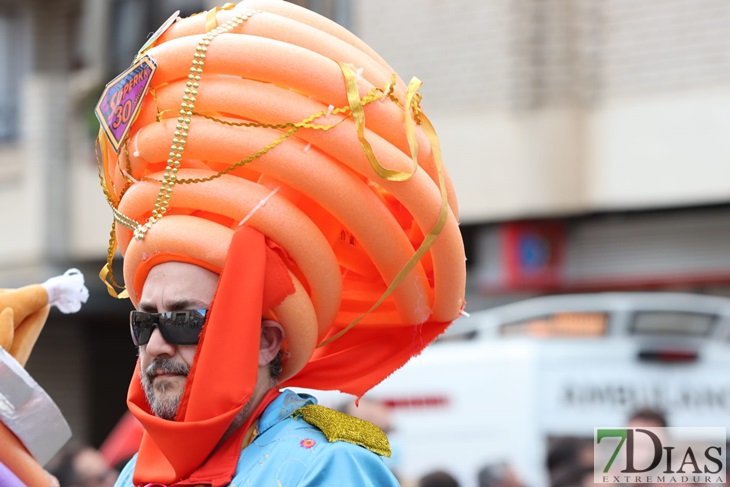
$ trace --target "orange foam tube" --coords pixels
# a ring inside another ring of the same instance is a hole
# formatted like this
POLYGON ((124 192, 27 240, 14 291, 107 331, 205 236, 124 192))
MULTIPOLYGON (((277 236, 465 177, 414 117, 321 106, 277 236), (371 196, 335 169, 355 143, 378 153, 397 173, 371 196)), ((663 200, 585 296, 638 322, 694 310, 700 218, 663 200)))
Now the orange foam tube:
POLYGON ((150 230, 142 241, 131 238, 130 231, 116 223, 116 229, 120 244, 120 249, 124 257, 124 279, 127 291, 134 306, 138 307, 145 280, 151 268, 160 263, 165 262, 164 255, 175 251, 175 255, 189 255, 207 269, 219 274, 225 262, 225 257, 229 242, 224 239, 231 236, 226 228, 219 225, 209 229, 212 233, 204 242, 197 239, 185 240, 183 244, 176 242, 167 242, 161 234, 162 229, 168 228, 176 234, 179 230, 179 226, 185 225, 186 231, 194 231, 196 236, 205 228, 197 227, 183 220, 180 224, 175 221, 185 218, 194 218, 180 215, 172 215, 164 218, 155 225, 159 231, 150 230), (158 254, 164 257, 161 261, 158 254))
MULTIPOLYGON (((356 68, 362 68, 362 76, 376 86, 384 86, 390 82, 392 70, 386 68, 366 53, 343 40, 304 23, 285 17, 265 12, 261 12, 254 15, 241 25, 232 29, 227 33, 234 34, 238 33, 263 37, 298 46, 318 53, 331 59, 350 64, 356 68)), ((198 15, 177 21, 165 34, 164 39, 160 39, 160 43, 187 36, 193 36, 205 34, 206 20, 205 16, 198 15)), ((231 11, 220 11, 217 16, 219 25, 233 17, 239 12, 231 11)), ((406 88, 402 80, 396 77, 398 94, 404 96, 406 88)), ((213 43, 218 42, 217 38, 213 43)))
MULTIPOLYGON (((271 84, 236 78, 221 77, 217 78, 207 78, 197 91, 196 111, 204 113, 225 113, 261 123, 278 123, 284 121, 301 121, 312 115, 327 110, 326 106, 307 97, 271 84)), ((398 157, 395 167, 406 172, 411 166, 410 150, 403 126, 404 111, 390 102, 383 103, 377 102, 366 106, 366 137, 377 148, 376 155, 381 158, 382 142, 373 139, 373 132, 403 152, 404 156, 398 157)), ((185 82, 176 81, 157 90, 155 103, 149 103, 144 106, 136 123, 137 127, 155 123, 158 110, 176 116, 185 88, 185 82)), ((427 138, 420 128, 416 132, 419 148, 419 164, 437 184, 438 173, 427 138)), ((458 216, 457 204, 452 182, 445 168, 443 169, 450 208, 458 216)), ((348 132, 351 143, 360 143, 352 137, 356 130, 353 120, 348 120, 334 131, 339 134, 348 132)), ((319 124, 332 124, 339 121, 340 117, 332 116, 316 120, 319 124)), ((313 143, 309 135, 311 129, 301 129, 296 136, 313 143)), ((327 137, 319 137, 319 143, 327 142, 327 137)), ((135 147, 136 134, 132 139, 131 147, 135 147)), ((388 159, 388 167, 394 164, 388 159)))
MULTIPOLYGON (((274 195, 257 211, 253 213, 247 223, 283 247, 297 264, 305 276, 310 289, 320 325, 330 324, 339 309, 342 285, 336 257, 319 230, 300 210, 283 198, 274 195), (300 245, 302 241, 310 243, 306 246, 300 245)), ((240 221, 262 200, 270 194, 269 190, 254 183, 230 176, 224 176, 207 183, 175 186, 170 207, 191 208, 199 207, 218 214, 229 216, 235 221, 240 221), (207 190, 208 194, 203 194, 203 187, 207 190)), ((119 209, 122 213, 138 220, 152 209, 160 186, 153 181, 142 181, 130 188, 121 201, 119 209)), ((132 239, 131 230, 117 225, 119 245, 123 253, 132 239)), ((219 242, 218 237, 197 231, 194 235, 205 236, 205 244, 198 239, 189 241, 191 246, 206 245, 219 242)), ((210 176, 210 171, 188 170, 179 172, 180 177, 210 176)), ((152 238, 154 242, 154 228, 174 216, 169 214, 154 224, 144 240, 152 238)), ((229 239, 223 241, 224 249, 215 251, 216 255, 225 256, 229 239)), ((214 224, 210 231, 221 233, 217 228, 226 229, 222 225, 214 224)), ((125 271, 125 283, 133 282, 130 278, 125 271)), ((135 294, 139 290, 135 276, 135 294)), ((149 249, 153 249, 155 243, 150 243, 149 249)), ((125 253, 125 270, 128 258, 125 253)))
POLYGON ((295 288, 294 293, 286 297, 282 303, 274 308, 274 312, 277 318, 287 331, 287 340, 296 343, 303 348, 303 352, 296 355, 289 347, 285 347, 290 356, 284 361, 280 382, 292 377, 304 367, 311 357, 317 344, 322 340, 330 328, 319 326, 317 335, 305 331, 317 329, 314 325, 318 322, 315 309, 304 288, 297 278, 289 273, 295 288), (289 333, 294 327, 299 328, 297 336, 293 336, 289 333))
MULTIPOLYGON (((223 23, 243 10, 257 9, 305 24, 344 42, 360 50, 374 60, 388 72, 395 72, 383 58, 367 44, 348 30, 336 23, 307 9, 288 2, 263 0, 249 0, 238 4, 234 10, 223 10, 218 12, 216 16, 218 24, 223 23)), ((183 36, 196 34, 204 32, 205 26, 205 15, 201 15, 178 20, 159 38, 158 43, 164 43, 171 39, 183 36)))
MULTIPOLYGON (((452 213, 447 209, 447 223, 430 251, 433 259, 435 288, 433 303, 433 319, 437 321, 449 321, 457 317, 463 303, 460 283, 465 281, 465 264, 454 249, 463 248, 458 226, 452 213)), ((245 146, 232 150, 239 141, 244 141, 247 131, 219 125, 196 116, 192 125, 186 145, 186 154, 195 159, 205 157, 226 164, 233 164, 241 154, 247 154, 252 151, 245 146), (227 144, 220 144, 219 140, 226 140, 227 144)), ((421 228, 428 232, 437 220, 441 199, 438 190, 429 177, 419 171, 407 182, 391 182, 383 180, 380 184, 397 197, 411 212, 421 228)), ((139 152, 150 158, 166 157, 163 140, 171 140, 174 129, 174 120, 166 120, 161 123, 148 126, 141 130, 137 141, 139 152)), ((359 172, 369 175, 371 169, 361 152, 344 144, 338 155, 359 172), (350 149, 351 154, 342 153, 350 149)), ((254 163, 252 167, 262 167, 264 160, 273 165, 283 164, 284 154, 292 150, 296 141, 291 139, 254 163)), ((260 147, 260 130, 258 129, 250 141, 260 147)), ((348 199, 336 198, 333 204, 348 205, 348 199)), ((423 310, 423 303, 415 311, 420 314, 423 310)), ((296 153, 301 161, 305 153, 296 153)), ((289 168, 281 168, 281 174, 285 173, 289 168)), ((149 211, 152 206, 149 202, 145 208, 149 211)), ((315 164, 306 167, 323 167, 315 164)), ((317 153, 312 152, 311 158, 317 153)))
POLYGON ((262 10, 292 19, 314 27, 342 40, 366 53, 384 67, 388 72, 395 72, 391 66, 373 49, 361 39, 347 29, 336 23, 312 11, 289 2, 283 2, 275 0, 248 0, 243 5, 247 8, 253 8, 262 10))
POLYGON ((13 433, 8 427, 0 422, 0 462, 10 469, 16 476, 20 480, 29 487, 50 487, 51 483, 48 475, 34 457, 30 454, 22 443, 13 433))
MULTIPOLYGON (((274 83, 308 95, 323 103, 338 106, 348 106, 348 101, 343 82, 334 84, 330 80, 343 80, 342 70, 335 61, 307 49, 267 38, 243 34, 222 34, 209 44, 207 49, 201 84, 205 83, 205 73, 225 74, 249 79, 274 83)), ((159 64, 152 81, 154 89, 173 80, 187 79, 196 47, 202 36, 190 36, 176 39, 150 49, 147 54, 159 64)), ((361 97, 373 86, 362 76, 358 81, 361 97)))
MULTIPOLYGON (((142 241, 133 239, 127 247, 124 262, 125 282, 135 284, 130 287, 130 297, 133 303, 137 307, 144 282, 151 267, 175 255, 190 258, 192 264, 208 263, 210 270, 220 273, 225 260, 226 252, 234 231, 205 219, 182 215, 174 215, 162 219, 151 229, 142 241), (182 239, 178 236, 188 234, 205 235, 208 241, 182 239), (155 259, 157 248, 162 251, 161 260, 155 259)), ((290 274, 296 291, 274 308, 274 312, 286 331, 287 339, 302 345, 295 350, 291 350, 283 371, 288 376, 293 375, 305 365, 319 340, 326 334, 330 322, 321 322, 316 314, 315 309, 304 288, 295 276, 290 274)))
MULTIPOLYGON (((312 149, 305 152, 303 142, 290 138, 286 143, 251 163, 251 167, 292 187, 314 199, 352 232, 371 258, 385 282, 391 283, 414 252, 412 245, 393 216, 369 188, 361 180, 331 159, 312 149)), ((217 124, 205 119, 197 119, 186 142, 186 155, 194 159, 205 157, 218 161, 230 162, 230 158, 254 152, 261 146, 261 130, 242 130, 217 124), (219 140, 226 140, 226 144, 219 144, 219 140)), ((419 265, 405 277, 403 284, 397 288, 394 294, 404 318, 408 323, 421 323, 428 317, 430 291, 424 269, 419 265)), ((162 123, 150 125, 141 130, 137 139, 139 152, 152 159, 165 156, 159 140, 170 140, 174 121, 168 119, 162 123)), ((206 203, 212 211, 234 217, 230 213, 238 210, 221 196, 228 191, 235 191, 234 187, 227 186, 216 191, 210 190, 212 197, 222 200, 213 207, 211 202, 206 203)), ((178 185, 173 193, 173 205, 181 206, 175 200, 175 195, 184 185, 178 185)), ((274 139, 279 133, 266 129, 265 134, 274 139)), ((150 211, 149 206, 136 209, 150 211)), ((124 214, 131 216, 120 207, 124 214)))

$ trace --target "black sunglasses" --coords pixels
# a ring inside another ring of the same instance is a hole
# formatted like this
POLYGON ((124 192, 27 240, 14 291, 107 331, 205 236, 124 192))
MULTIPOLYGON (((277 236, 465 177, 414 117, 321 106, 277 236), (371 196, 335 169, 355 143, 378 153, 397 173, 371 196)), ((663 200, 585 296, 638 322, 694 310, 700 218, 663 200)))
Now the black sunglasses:
POLYGON ((146 345, 149 341, 155 326, 159 329, 162 336, 168 343, 178 345, 194 345, 198 343, 200 333, 205 322, 207 309, 191 310, 154 313, 133 310, 130 314, 130 329, 133 341, 136 346, 146 345))

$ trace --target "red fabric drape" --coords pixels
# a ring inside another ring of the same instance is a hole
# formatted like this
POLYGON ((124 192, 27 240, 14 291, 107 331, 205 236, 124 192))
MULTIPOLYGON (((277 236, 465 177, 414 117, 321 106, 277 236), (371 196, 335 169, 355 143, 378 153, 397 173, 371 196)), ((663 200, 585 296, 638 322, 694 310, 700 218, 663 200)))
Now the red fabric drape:
MULTIPOLYGON (((361 396, 407 362, 411 358, 419 353, 449 327, 450 323, 427 322, 419 325, 403 326, 354 327, 333 342, 316 349, 313 356, 303 370, 282 385, 295 386, 326 390, 337 390, 355 395, 361 396)), ((341 328, 333 327, 328 336, 336 334, 341 328)))
MULTIPOLYGON (((294 290, 283 262, 274 250, 267 245, 263 235, 250 227, 241 227, 234 234, 224 268, 198 346, 175 421, 162 420, 151 412, 139 379, 139 363, 132 380, 128 395, 128 407, 145 428, 134 475, 134 484, 158 483, 173 484, 191 480, 225 486, 234 473, 244 428, 240 428, 212 457, 208 458, 239 411, 252 397, 257 378, 261 319, 263 310, 277 305, 294 290)), ((253 419, 259 414, 267 401, 263 401, 253 419)))

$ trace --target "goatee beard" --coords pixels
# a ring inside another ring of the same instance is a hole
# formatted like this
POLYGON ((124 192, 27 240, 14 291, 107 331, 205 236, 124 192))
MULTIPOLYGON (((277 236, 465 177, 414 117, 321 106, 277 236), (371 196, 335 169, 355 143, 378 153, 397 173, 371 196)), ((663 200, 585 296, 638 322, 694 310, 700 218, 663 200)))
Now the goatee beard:
POLYGON ((155 375, 162 373, 181 375, 187 378, 189 371, 187 364, 173 361, 165 358, 155 358, 145 370, 141 372, 141 382, 151 409, 156 416, 167 420, 174 420, 177 412, 184 389, 173 397, 164 399, 159 396, 168 390, 169 385, 166 380, 154 382, 155 375))

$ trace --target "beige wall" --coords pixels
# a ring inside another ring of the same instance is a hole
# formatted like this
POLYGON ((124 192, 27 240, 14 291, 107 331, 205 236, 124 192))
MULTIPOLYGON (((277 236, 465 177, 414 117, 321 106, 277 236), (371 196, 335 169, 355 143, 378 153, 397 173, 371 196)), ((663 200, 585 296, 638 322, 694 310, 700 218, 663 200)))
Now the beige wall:
POLYGON ((591 208, 628 208, 727 202, 730 198, 730 137, 726 136, 730 122, 730 88, 708 88, 613 100, 592 111, 589 123, 590 136, 587 185, 591 208))
POLYGON ((424 107, 440 133, 446 161, 459 196, 462 221, 472 223, 518 218, 629 208, 633 209, 726 202, 730 197, 730 144, 727 130, 730 114, 730 53, 727 33, 730 26, 730 4, 722 0, 674 0, 659 3, 612 0, 607 2, 551 0, 541 2, 494 0, 465 0, 460 2, 376 0, 356 3, 355 30, 393 65, 406 80, 415 75, 423 80, 424 107))

